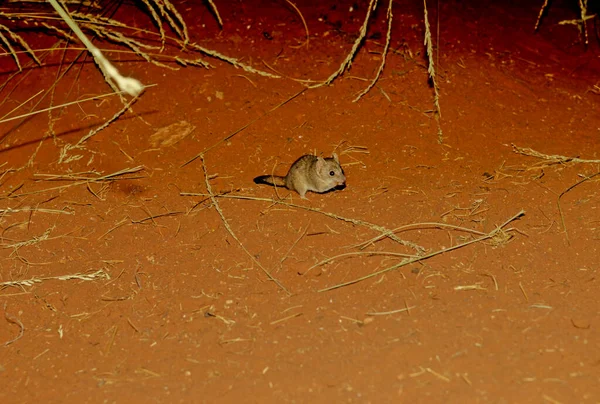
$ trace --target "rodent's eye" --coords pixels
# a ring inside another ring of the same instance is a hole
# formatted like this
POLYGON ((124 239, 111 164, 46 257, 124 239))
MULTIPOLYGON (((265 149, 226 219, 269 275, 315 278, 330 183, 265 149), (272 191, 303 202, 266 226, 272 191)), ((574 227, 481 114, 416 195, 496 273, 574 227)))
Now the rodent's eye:
POLYGON ((334 175, 335 177, 335 173, 333 170, 329 172, 329 175, 333 177, 334 175))

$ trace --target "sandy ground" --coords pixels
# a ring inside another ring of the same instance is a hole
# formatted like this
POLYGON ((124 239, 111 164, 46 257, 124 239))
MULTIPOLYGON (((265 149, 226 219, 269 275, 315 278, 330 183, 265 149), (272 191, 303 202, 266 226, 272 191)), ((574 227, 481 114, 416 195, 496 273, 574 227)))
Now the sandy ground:
MULTIPOLYGON (((600 225, 600 139, 599 46, 594 24, 590 21, 588 47, 580 42, 576 27, 557 22, 577 18, 577 1, 554 1, 536 33, 539 2, 442 2, 429 4, 440 98, 443 141, 440 145, 424 51, 423 5, 415 1, 394 2, 391 40, 385 68, 375 87, 358 102, 352 101, 377 73, 386 39, 386 4, 380 3, 350 70, 328 86, 307 90, 304 79, 322 82, 340 66, 356 39, 367 10, 366 2, 296 2, 308 26, 310 42, 298 13, 284 1, 216 2, 224 23, 223 30, 203 3, 174 2, 187 22, 191 41, 281 78, 268 78, 204 56, 213 68, 184 67, 160 58, 169 68, 152 65, 129 53, 106 52, 121 71, 151 86, 129 110, 77 148, 68 148, 115 115, 123 106, 116 96, 80 103, 0 125, 0 309, 0 399, 1 403, 53 402, 401 402, 588 403, 600 401, 600 318, 598 309, 600 225), (329 156, 338 153, 347 178, 347 188, 301 200, 296 193, 252 183, 257 174, 285 174, 291 163, 305 153, 329 156)), ((32 67, 17 75, 13 58, 2 56, 2 116, 24 103, 13 115, 111 92, 92 62, 73 50, 45 53, 42 67, 32 67), (53 89, 51 95, 25 102, 40 90, 53 89)), ((112 16, 128 25, 156 31, 143 11, 123 3, 112 16)), ((27 35, 34 49, 44 49, 58 40, 43 33, 27 35)), ((163 54, 202 57, 168 46, 163 54)), ((125 48, 98 41, 100 48, 121 50, 125 48)), ((139 33, 148 42, 157 36, 139 33)))

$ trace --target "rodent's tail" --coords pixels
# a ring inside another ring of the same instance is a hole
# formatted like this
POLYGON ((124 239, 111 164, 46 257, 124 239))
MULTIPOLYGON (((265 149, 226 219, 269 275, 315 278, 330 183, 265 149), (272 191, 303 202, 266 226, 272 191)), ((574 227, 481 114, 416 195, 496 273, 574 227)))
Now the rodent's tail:
POLYGON ((254 183, 258 184, 262 184, 281 187, 286 187, 285 178, 286 177, 278 176, 267 175, 263 175, 255 178, 254 179, 254 183))

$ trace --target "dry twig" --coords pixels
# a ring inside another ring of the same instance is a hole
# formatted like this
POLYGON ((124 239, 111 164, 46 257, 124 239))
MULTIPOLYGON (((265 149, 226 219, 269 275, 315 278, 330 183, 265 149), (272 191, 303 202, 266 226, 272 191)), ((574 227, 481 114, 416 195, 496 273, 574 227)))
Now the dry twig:
POLYGON ((6 309, 7 308, 7 304, 5 302, 4 307, 4 315, 6 320, 10 323, 18 325, 20 328, 19 334, 15 338, 4 343, 4 346, 7 346, 15 342, 21 338, 22 338, 24 333, 24 329, 25 329, 23 324, 19 319, 14 316, 9 314, 6 309))

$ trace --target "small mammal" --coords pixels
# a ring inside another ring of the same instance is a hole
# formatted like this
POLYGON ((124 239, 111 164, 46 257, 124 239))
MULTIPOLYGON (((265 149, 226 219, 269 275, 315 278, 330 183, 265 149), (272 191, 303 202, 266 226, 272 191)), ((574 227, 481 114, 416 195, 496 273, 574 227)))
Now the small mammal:
POLYGON ((291 166, 286 176, 264 175, 254 178, 255 184, 263 184, 284 187, 290 190, 295 191, 304 199, 307 191, 322 193, 329 191, 337 187, 344 187, 346 179, 338 158, 337 154, 334 152, 331 158, 324 158, 311 155, 305 155, 296 160, 291 166))

